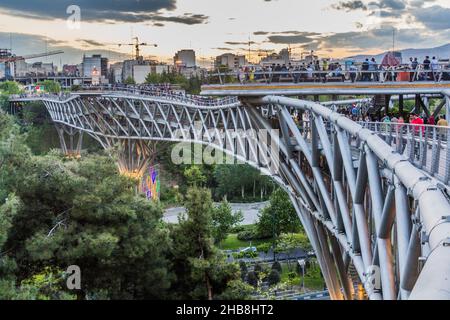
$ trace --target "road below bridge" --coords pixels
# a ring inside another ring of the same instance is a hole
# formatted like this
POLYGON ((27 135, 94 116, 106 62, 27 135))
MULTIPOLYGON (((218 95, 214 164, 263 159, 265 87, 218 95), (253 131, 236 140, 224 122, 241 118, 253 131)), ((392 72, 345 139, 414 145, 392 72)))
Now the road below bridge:
MULTIPOLYGON (((256 223, 258 220, 258 214, 260 210, 268 206, 268 202, 248 203, 230 203, 231 209, 232 207, 233 212, 242 211, 244 219, 239 225, 247 225, 256 223)), ((166 209, 164 215, 163 220, 168 223, 178 223, 178 217, 187 210, 183 207, 175 207, 173 208, 166 209)))

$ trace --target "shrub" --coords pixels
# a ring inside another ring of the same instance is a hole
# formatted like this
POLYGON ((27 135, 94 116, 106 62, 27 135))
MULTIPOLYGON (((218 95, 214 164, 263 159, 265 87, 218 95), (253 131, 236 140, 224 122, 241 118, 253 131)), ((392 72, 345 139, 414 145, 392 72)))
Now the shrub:
POLYGON ((258 253, 256 252, 251 251, 248 251, 243 253, 245 255, 243 256, 247 258, 251 258, 253 259, 258 257, 258 253))
POLYGON ((233 228, 231 228, 230 232, 233 233, 239 233, 245 230, 246 228, 246 226, 238 225, 234 226, 233 228))
POLYGON ((258 253, 257 252, 247 251, 248 252, 244 252, 234 253, 232 254, 235 259, 249 258, 252 259, 256 258, 258 255, 258 253))
POLYGON ((258 275, 263 271, 263 267, 258 263, 256 264, 255 264, 254 268, 254 272, 258 275))
POLYGON ((246 275, 248 271, 248 269, 246 263, 243 261, 239 261, 239 264, 241 272, 241 277, 244 282, 244 280, 246 275))
POLYGON ((263 243, 261 244, 257 246, 256 245, 257 250, 263 252, 267 254, 272 246, 272 244, 270 243, 263 243))
POLYGON ((279 283, 281 279, 280 273, 276 270, 274 269, 273 268, 268 277, 268 282, 271 286, 279 283))
POLYGON ((167 186, 164 184, 162 184, 161 187, 161 194, 160 198, 161 202, 169 204, 180 204, 179 199, 179 194, 177 189, 172 187, 167 186))
POLYGON ((270 235, 266 235, 259 233, 258 229, 256 225, 246 225, 248 226, 243 226, 241 231, 238 232, 237 238, 242 241, 247 241, 256 240, 267 239, 271 237, 270 235))
POLYGON ((289 272, 288 275, 288 279, 290 280, 294 280, 297 276, 298 275, 294 272, 289 272))
POLYGON ((282 268, 281 264, 277 261, 275 261, 272 265, 272 270, 276 270, 280 273, 282 272, 282 268))
POLYGON ((252 271, 247 274, 247 283, 256 288, 258 285, 258 278, 255 272, 252 271))
POLYGON ((257 238, 257 234, 255 230, 244 230, 240 232, 239 232, 237 236, 238 239, 242 241, 247 241, 254 240, 257 238))

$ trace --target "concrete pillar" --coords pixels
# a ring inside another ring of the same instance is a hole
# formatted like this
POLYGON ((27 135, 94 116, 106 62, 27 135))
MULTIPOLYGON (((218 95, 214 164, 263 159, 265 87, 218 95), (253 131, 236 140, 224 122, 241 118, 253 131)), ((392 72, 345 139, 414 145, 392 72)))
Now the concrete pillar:
POLYGON ((63 125, 57 124, 55 123, 56 130, 58 134, 60 141, 61 149, 64 154, 68 157, 78 158, 81 157, 81 152, 83 137, 83 131, 75 129, 71 127, 67 127, 63 125))

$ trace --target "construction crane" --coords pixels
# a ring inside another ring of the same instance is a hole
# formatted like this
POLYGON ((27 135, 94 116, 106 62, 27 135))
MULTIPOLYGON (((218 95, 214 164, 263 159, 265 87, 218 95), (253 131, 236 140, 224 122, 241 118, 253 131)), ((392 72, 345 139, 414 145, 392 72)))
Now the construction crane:
MULTIPOLYGON (((294 52, 295 49, 305 49, 301 46, 291 47, 292 46, 288 45, 288 50, 290 57, 293 57, 295 55, 294 52)), ((303 53, 301 53, 302 58, 303 60, 303 53)))
POLYGON ((0 56, 0 63, 14 62, 20 60, 26 60, 49 56, 56 55, 64 53, 65 52, 60 50, 54 51, 52 51, 44 53, 21 56, 12 55, 10 52, 5 50, 5 54, 1 55, 0 56))
POLYGON ((140 56, 140 47, 145 46, 149 46, 158 47, 158 45, 156 44, 154 44, 140 43, 138 37, 135 37, 131 40, 134 40, 134 43, 128 44, 118 44, 119 47, 124 46, 133 46, 135 50, 135 59, 138 60, 139 60, 140 56))
POLYGON ((265 58, 269 57, 270 54, 274 52, 274 50, 262 49, 260 49, 256 52, 258 52, 258 56, 260 57, 264 57, 265 58))

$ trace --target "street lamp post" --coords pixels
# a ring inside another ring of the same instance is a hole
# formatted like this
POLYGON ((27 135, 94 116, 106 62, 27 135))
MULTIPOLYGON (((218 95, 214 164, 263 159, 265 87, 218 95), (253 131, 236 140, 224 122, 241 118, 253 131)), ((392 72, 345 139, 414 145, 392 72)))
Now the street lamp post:
POLYGON ((302 289, 304 293, 305 291, 305 283, 304 279, 305 273, 305 265, 306 263, 304 259, 300 259, 302 260, 298 260, 298 262, 302 269, 302 289))

